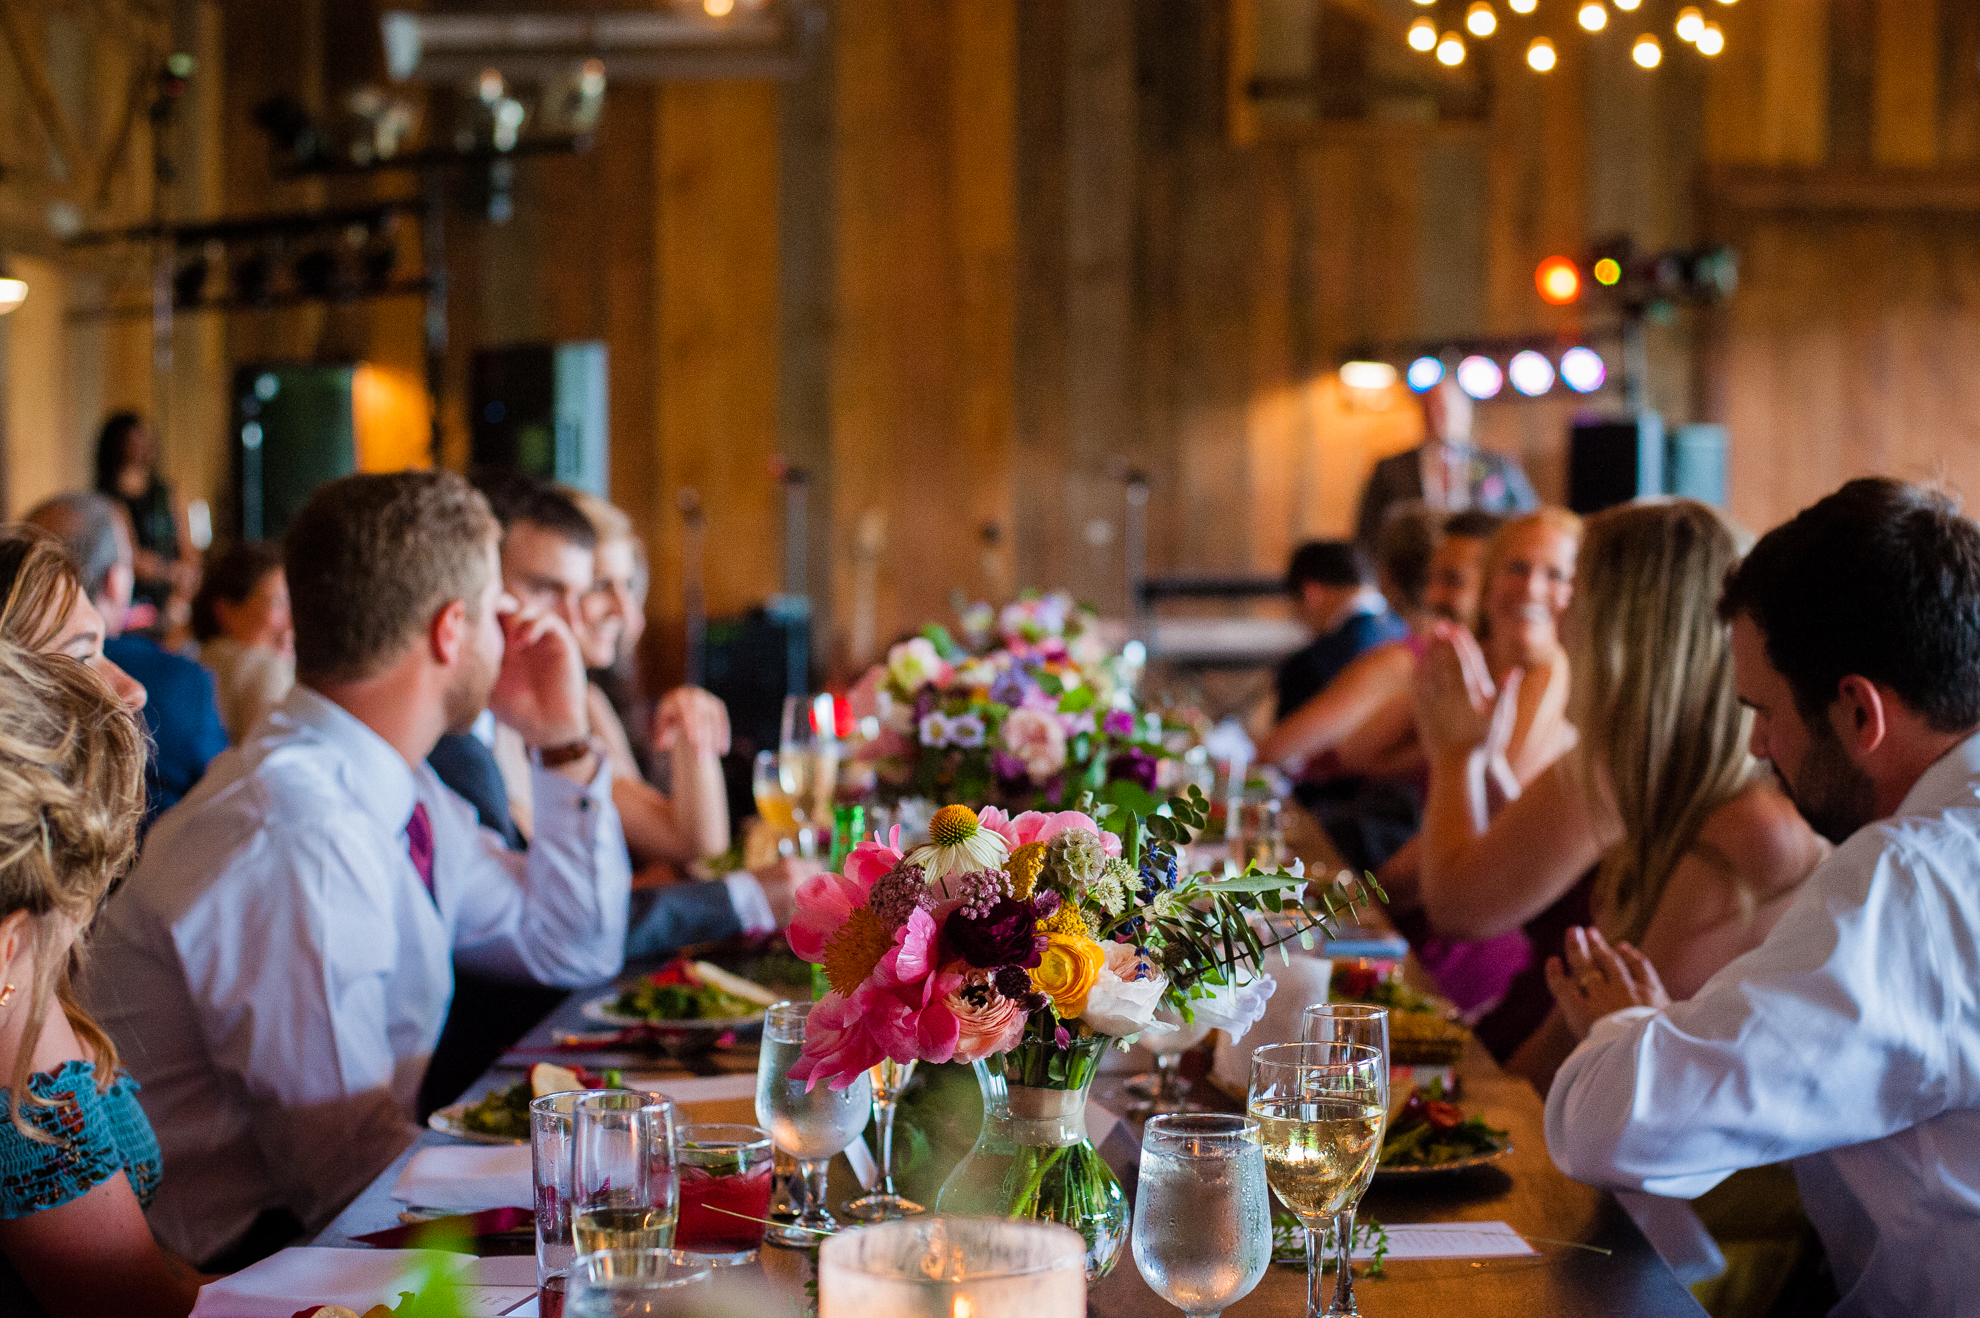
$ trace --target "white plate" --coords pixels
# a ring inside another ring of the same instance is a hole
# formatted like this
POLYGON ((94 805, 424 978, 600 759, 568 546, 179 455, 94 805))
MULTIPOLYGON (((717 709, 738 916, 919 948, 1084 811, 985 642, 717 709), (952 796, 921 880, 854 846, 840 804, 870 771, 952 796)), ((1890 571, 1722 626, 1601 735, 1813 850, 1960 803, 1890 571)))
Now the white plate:
POLYGON ((434 1131, 471 1143, 486 1145, 516 1145, 528 1143, 526 1139, 505 1137, 472 1130, 464 1126, 461 1119, 465 1109, 472 1104, 461 1100, 430 1113, 427 1125, 434 1131))
POLYGON ((763 1021, 760 1013, 736 1018, 673 1020, 658 1020, 622 1014, 612 1009, 620 995, 615 993, 586 1002, 581 1011, 586 1020, 622 1028, 649 1026, 666 1031, 723 1033, 758 1025, 763 1021))
POLYGON ((1512 1145, 1509 1139, 1504 1146, 1493 1152, 1473 1155, 1443 1163, 1425 1166, 1376 1166, 1376 1178, 1412 1179, 1429 1176, 1436 1176, 1493 1164, 1509 1156, 1512 1151, 1512 1145))

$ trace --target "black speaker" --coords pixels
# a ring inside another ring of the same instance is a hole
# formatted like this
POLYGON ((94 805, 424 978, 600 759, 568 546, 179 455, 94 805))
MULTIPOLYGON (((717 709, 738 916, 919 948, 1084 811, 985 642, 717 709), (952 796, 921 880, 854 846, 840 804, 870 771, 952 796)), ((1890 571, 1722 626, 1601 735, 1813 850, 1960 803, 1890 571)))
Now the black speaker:
POLYGON ((1665 487, 1668 493, 1693 499, 1721 509, 1726 505, 1728 442, 1725 427, 1715 424, 1691 424, 1675 427, 1671 432, 1666 450, 1665 487))
POLYGON ((608 364, 606 344, 595 341, 525 344, 478 351, 472 361, 470 466, 476 470, 519 471, 607 497, 609 473, 608 401, 608 364))
POLYGON ((1575 512, 1587 514, 1637 498, 1665 493, 1665 438, 1660 416, 1647 410, 1636 417, 1575 423, 1571 429, 1568 469, 1568 507, 1575 512))
POLYGON ((356 471, 356 455, 352 385, 355 366, 266 364, 241 366, 235 374, 231 450, 234 493, 227 522, 240 541, 277 540, 318 485, 356 471))
POLYGON ((767 605, 737 616, 707 620, 702 659, 703 685, 727 705, 732 729, 732 752, 723 765, 732 818, 741 819, 754 810, 751 782, 754 755, 761 750, 778 749, 784 697, 811 691, 809 664, 810 615, 807 600, 779 595, 767 605))

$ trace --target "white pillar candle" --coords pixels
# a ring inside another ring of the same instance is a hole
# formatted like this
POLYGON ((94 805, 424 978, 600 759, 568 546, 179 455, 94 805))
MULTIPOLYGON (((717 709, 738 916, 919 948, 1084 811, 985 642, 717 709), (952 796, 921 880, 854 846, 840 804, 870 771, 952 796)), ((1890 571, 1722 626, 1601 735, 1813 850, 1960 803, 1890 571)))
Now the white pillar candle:
POLYGON ((1077 1233, 1057 1224, 988 1218, 929 1216, 906 1219, 838 1233, 822 1243, 819 1258, 819 1318, 1082 1318, 1085 1313, 1085 1244, 1077 1233))

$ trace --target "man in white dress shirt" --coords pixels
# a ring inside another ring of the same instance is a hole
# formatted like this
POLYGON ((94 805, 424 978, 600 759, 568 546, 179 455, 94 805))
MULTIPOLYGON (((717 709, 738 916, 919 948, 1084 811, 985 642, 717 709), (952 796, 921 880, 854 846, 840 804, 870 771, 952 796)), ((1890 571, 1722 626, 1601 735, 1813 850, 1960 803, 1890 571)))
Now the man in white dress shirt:
POLYGON ((1812 872, 1761 946, 1728 965, 1687 1002, 1670 1004, 1647 961, 1626 945, 1612 950, 1593 931, 1576 931, 1547 974, 1571 1027, 1586 1038, 1560 1071, 1547 1102, 1548 1148, 1563 1171, 1589 1183, 1695 1198, 1737 1169, 1792 1159, 1805 1209, 1822 1237, 1837 1292, 1836 1315, 1980 1315, 1980 734, 1980 529, 1942 495, 1894 480, 1855 480, 1764 537, 1728 581, 1720 612, 1730 620, 1738 694, 1754 712, 1754 753, 1770 761, 1804 817, 1838 848, 1812 872))
POLYGON ((630 875, 606 766, 588 731, 581 658, 567 627, 553 616, 518 614, 500 587, 496 524, 483 498, 452 473, 420 472, 348 477, 319 489, 285 536, 299 684, 252 741, 223 755, 196 789, 154 827, 137 867, 99 920, 83 993, 143 1087, 141 1100, 162 1142, 166 1180, 150 1219, 172 1250, 211 1266, 237 1265, 321 1226, 413 1139, 412 1103, 453 994, 453 961, 519 980, 574 987, 610 978, 621 966, 630 875), (537 837, 526 855, 509 851, 424 762, 442 732, 466 729, 490 703, 533 747, 537 837))

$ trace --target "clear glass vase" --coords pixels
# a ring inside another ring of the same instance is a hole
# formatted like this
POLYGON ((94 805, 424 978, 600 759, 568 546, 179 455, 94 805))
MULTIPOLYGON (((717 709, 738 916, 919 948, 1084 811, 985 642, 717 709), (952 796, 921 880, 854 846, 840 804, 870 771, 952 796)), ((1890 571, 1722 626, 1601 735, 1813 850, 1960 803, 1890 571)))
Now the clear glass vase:
POLYGON ((989 1215, 1059 1222, 1078 1232, 1086 1242, 1086 1277, 1090 1284, 1111 1271, 1128 1240, 1130 1209, 1117 1177, 1086 1136, 1085 1108, 1098 1054, 1106 1040, 1083 1040, 1062 1050, 1075 1065, 1056 1068, 1079 1078, 1071 1088, 1034 1087, 1009 1082, 1001 1055, 973 1064, 984 1105, 983 1125, 975 1145, 945 1180, 936 1199, 937 1212, 964 1215, 989 1215))

